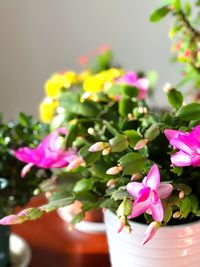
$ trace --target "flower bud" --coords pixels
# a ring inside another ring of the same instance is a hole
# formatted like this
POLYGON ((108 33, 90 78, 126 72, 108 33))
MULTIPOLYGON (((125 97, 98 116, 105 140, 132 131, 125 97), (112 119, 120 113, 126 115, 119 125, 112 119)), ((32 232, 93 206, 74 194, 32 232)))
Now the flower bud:
POLYGON ((106 148, 102 151, 102 155, 105 156, 110 154, 111 150, 111 149, 112 148, 108 147, 106 148))
POLYGON ((111 179, 107 182, 106 186, 107 184, 107 187, 110 187, 116 185, 118 181, 117 179, 111 179))
POLYGON ((146 145, 149 141, 150 140, 146 138, 144 139, 143 139, 137 142, 134 148, 135 150, 139 150, 143 148, 145 145, 146 147, 146 145))
POLYGON ((12 215, 8 215, 10 216, 7 216, 1 219, 0 221, 0 225, 6 225, 19 224, 25 221, 26 220, 28 219, 24 216, 12 215))
POLYGON ((131 121, 135 120, 135 119, 132 113, 128 113, 127 117, 129 121, 131 121))
POLYGON ((179 193, 179 198, 182 199, 183 199, 185 195, 184 191, 181 190, 179 193))
POLYGON ((125 216, 121 216, 119 219, 119 223, 117 227, 117 233, 120 233, 122 231, 126 224, 126 217, 125 216))
POLYGON ((173 218, 177 219, 181 217, 181 212, 180 211, 176 211, 173 215, 173 218))
POLYGON ((139 113, 142 114, 147 114, 147 110, 148 111, 146 107, 139 107, 138 110, 139 113))
POLYGON ((106 174, 111 175, 115 175, 121 172, 123 168, 121 167, 123 166, 117 166, 109 168, 106 172, 106 174))
POLYGON ((67 167, 67 171, 70 171, 78 167, 82 164, 84 163, 84 161, 82 157, 79 157, 75 158, 75 159, 71 161, 67 167))
POLYGON ((135 181, 139 180, 142 176, 142 174, 140 173, 136 173, 132 175, 131 180, 131 181, 135 181))
POLYGON ((169 93, 173 88, 173 87, 170 83, 166 83, 164 87, 163 86, 163 90, 165 93, 169 93))
POLYGON ((108 147, 109 147, 109 143, 105 142, 98 142, 96 143, 91 146, 90 145, 89 152, 96 152, 101 151, 108 147))
POLYGON ((90 129, 89 127, 87 131, 89 132, 87 133, 93 136, 95 136, 95 132, 94 128, 90 127, 90 129))
POLYGON ((153 238, 156 233, 157 232, 161 225, 161 223, 156 221, 152 221, 154 222, 150 223, 145 232, 145 237, 143 241, 143 245, 144 245, 153 238))

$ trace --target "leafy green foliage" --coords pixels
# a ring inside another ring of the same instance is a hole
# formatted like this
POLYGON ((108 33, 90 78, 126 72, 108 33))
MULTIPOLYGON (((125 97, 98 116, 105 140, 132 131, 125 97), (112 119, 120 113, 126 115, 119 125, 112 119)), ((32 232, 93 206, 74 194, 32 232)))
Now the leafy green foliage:
POLYGON ((150 21, 153 22, 157 22, 163 19, 170 11, 168 7, 168 5, 162 7, 158 9, 155 10, 155 12, 154 10, 150 16, 150 21))
POLYGON ((176 108, 174 109, 178 109, 182 106, 183 102, 183 97, 182 93, 174 89, 170 90, 167 94, 168 100, 172 107, 176 108))
POLYGON ((187 105, 182 107, 177 111, 176 116, 185 121, 198 120, 200 120, 200 104, 198 103, 191 103, 187 105))
POLYGON ((35 120, 31 116, 27 116, 23 113, 20 113, 18 119, 18 120, 5 123, 1 120, 0 125, 0 176, 7 185, 6 187, 1 186, 0 201, 0 216, 7 214, 9 214, 13 207, 18 206, 18 205, 22 206, 27 203, 29 199, 33 196, 34 190, 38 188, 41 181, 48 175, 43 172, 43 174, 38 172, 37 168, 32 168, 25 179, 20 178, 20 174, 24 164, 16 159, 13 155, 12 151, 20 147, 27 146, 33 147, 37 146, 39 142, 46 134, 47 130, 47 126, 43 125, 35 120))

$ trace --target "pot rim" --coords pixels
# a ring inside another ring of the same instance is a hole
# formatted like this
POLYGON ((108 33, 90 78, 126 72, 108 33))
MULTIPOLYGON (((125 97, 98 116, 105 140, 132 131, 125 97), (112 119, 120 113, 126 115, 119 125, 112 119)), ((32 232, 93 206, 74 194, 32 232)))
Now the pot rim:
MULTIPOLYGON (((166 229, 167 228, 175 229, 176 228, 183 228, 192 226, 196 226, 196 225, 200 224, 200 217, 198 220, 193 222, 181 224, 171 225, 162 225, 161 227, 166 229)), ((146 223, 142 223, 131 220, 128 220, 128 221, 131 225, 134 224, 140 227, 142 226, 146 226, 150 225, 146 223)), ((104 212, 105 214, 105 212, 109 212, 113 217, 117 218, 117 216, 113 211, 109 209, 105 209, 104 212)))

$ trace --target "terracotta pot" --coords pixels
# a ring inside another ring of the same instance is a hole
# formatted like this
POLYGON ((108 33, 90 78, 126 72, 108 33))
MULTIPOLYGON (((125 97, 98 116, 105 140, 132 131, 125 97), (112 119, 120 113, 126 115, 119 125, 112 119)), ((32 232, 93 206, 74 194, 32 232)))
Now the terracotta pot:
POLYGON ((118 223, 117 216, 110 211, 106 209, 104 216, 108 241, 109 244, 110 256, 112 267, 154 267, 200 267, 200 220, 196 222, 189 224, 173 226, 165 226, 161 227, 152 240, 148 242, 144 247, 142 243, 147 225, 134 222, 130 222, 133 230, 131 234, 130 234, 124 230, 118 235, 116 230, 118 223))
MULTIPOLYGON (((105 225, 103 221, 103 214, 102 209, 97 209, 86 213, 86 215, 83 221, 75 225, 75 228, 80 231, 88 233, 92 233, 105 232, 105 225)), ((77 214, 81 211, 81 203, 77 201, 75 203, 69 206, 63 208, 59 208, 58 211, 58 213, 61 218, 68 223, 72 220, 73 216, 77 214)))

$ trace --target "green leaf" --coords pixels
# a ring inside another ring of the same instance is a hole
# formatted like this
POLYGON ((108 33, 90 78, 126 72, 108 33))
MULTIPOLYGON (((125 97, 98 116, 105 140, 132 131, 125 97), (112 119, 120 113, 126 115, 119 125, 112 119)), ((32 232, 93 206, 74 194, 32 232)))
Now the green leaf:
POLYGON ((181 218, 186 218, 190 212, 191 210, 191 202, 189 197, 184 197, 186 198, 183 198, 180 204, 181 218))
POLYGON ((171 218, 173 214, 173 211, 171 206, 167 204, 166 205, 164 209, 164 216, 163 221, 167 224, 171 218))
POLYGON ((183 121, 200 120, 200 103, 191 103, 187 105, 182 107, 177 111, 176 116, 183 120, 183 121))
POLYGON ((76 137, 79 133, 79 128, 77 123, 72 125, 71 125, 68 130, 68 133, 66 137, 66 147, 71 147, 73 142, 76 138, 76 137))
POLYGON ((101 151, 97 152, 92 152, 94 153, 89 152, 89 149, 91 145, 87 145, 83 146, 80 150, 79 153, 83 158, 87 165, 88 165, 95 162, 95 161, 99 159, 101 155, 101 151))
POLYGON ((39 218, 43 215, 43 213, 40 209, 36 208, 29 208, 28 210, 27 208, 25 215, 26 213, 26 217, 29 219, 27 220, 35 220, 39 218))
POLYGON ((132 210, 132 201, 128 199, 124 199, 120 205, 119 206, 117 210, 117 216, 121 217, 122 216, 127 216, 131 214, 132 210))
POLYGON ((170 11, 168 7, 168 5, 167 5, 165 6, 164 6, 152 12, 150 16, 150 21, 153 22, 157 22, 164 18, 170 11))
POLYGON ((192 191, 191 187, 188 186, 188 185, 180 183, 176 184, 173 184, 174 189, 177 189, 184 192, 185 195, 189 195, 192 191))
POLYGON ((130 97, 128 98, 133 97, 137 97, 139 93, 139 89, 136 87, 127 85, 123 85, 122 88, 122 92, 124 95, 130 97))
POLYGON ((140 134, 135 130, 127 130, 123 132, 125 133, 124 134, 127 136, 130 147, 134 148, 135 146, 137 142, 138 144, 138 141, 142 138, 140 134))
POLYGON ((173 166, 171 170, 172 172, 177 174, 178 176, 182 175, 183 171, 183 168, 181 167, 173 166))
POLYGON ((181 8, 181 1, 179 0, 174 0, 173 3, 173 7, 177 10, 179 11, 181 8))
POLYGON ((123 175, 133 175, 134 173, 141 172, 143 170, 145 161, 143 157, 141 157, 141 155, 135 152, 132 152, 127 154, 121 158, 119 160, 120 165, 122 165, 123 169, 123 175))
POLYGON ((185 15, 188 16, 191 14, 191 6, 189 2, 186 2, 185 5, 185 15))
POLYGON ((127 191, 125 187, 120 187, 119 189, 113 192, 112 197, 115 201, 122 200, 125 198, 129 198, 130 196, 127 191))
POLYGON ((156 123, 152 125, 145 131, 145 136, 144 134, 145 138, 146 138, 151 141, 154 140, 158 135, 159 137, 160 131, 160 123, 156 123))
POLYGON ((199 205, 198 198, 193 194, 189 195, 189 196, 191 203, 191 210, 194 214, 195 213, 198 211, 199 205))
POLYGON ((131 98, 124 97, 123 96, 119 102, 119 113, 120 115, 125 117, 130 113, 132 113, 133 106, 133 102, 129 99, 131 98))
POLYGON ((81 211, 81 212, 75 215, 70 222, 70 223, 74 225, 81 222, 84 218, 85 216, 85 212, 81 211))
POLYGON ((110 175, 106 174, 106 172, 111 166, 106 162, 102 160, 100 160, 98 161, 93 164, 92 165, 91 170, 93 175, 94 175, 103 179, 107 181, 111 179, 110 175))
POLYGON ((178 109, 182 106, 183 102, 183 97, 182 93, 174 89, 171 90, 167 93, 168 101, 171 105, 171 106, 177 110, 178 109))
POLYGON ((96 117, 99 113, 99 111, 97 103, 94 102, 89 100, 85 100, 83 103, 79 103, 77 106, 77 109, 75 113, 78 114, 88 117, 96 117))
POLYGON ((74 201, 74 197, 68 197, 60 199, 59 199, 48 203, 48 204, 41 206, 41 210, 44 211, 49 212, 57 209, 61 207, 67 206, 73 203, 74 201))
POLYGON ((123 134, 117 134, 114 138, 110 139, 109 142, 111 148, 111 152, 121 152, 127 148, 128 147, 128 143, 127 136, 123 134))
POLYGON ((73 190, 75 192, 90 191, 93 187, 95 180, 93 179, 88 178, 88 179, 86 178, 82 178, 84 179, 79 180, 76 184, 73 190))
POLYGON ((82 103, 80 101, 80 96, 77 94, 69 91, 67 92, 62 93, 60 100, 60 106, 64 108, 67 113, 73 113, 82 115, 88 117, 93 117, 97 116, 99 112, 98 105, 99 104, 92 102, 94 101, 86 100, 82 103))

